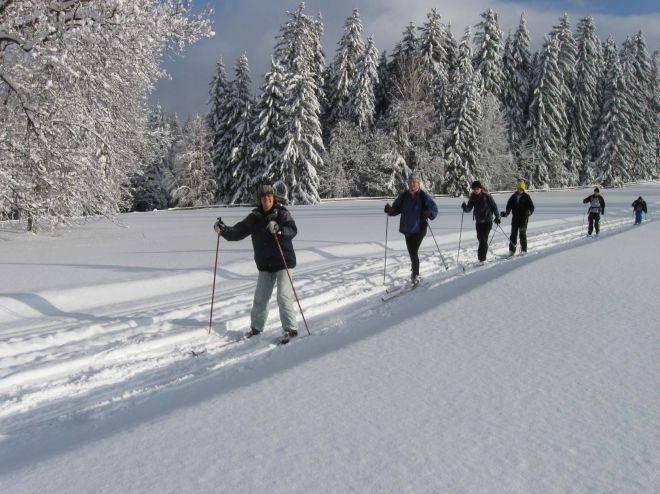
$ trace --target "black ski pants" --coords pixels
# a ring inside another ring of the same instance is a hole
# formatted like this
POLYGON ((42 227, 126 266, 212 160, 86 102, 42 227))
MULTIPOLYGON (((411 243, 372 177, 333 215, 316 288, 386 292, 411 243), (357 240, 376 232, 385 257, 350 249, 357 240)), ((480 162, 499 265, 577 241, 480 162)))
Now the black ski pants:
POLYGON ((420 263, 418 253, 420 247, 424 237, 425 237, 426 231, 422 233, 405 236, 406 244, 411 261, 412 269, 412 276, 419 276, 419 267, 420 263))
POLYGON ((527 238, 526 234, 529 216, 525 216, 521 218, 512 217, 510 241, 509 248, 510 252, 515 252, 516 248, 516 242, 519 235, 520 242, 521 248, 523 252, 527 252, 527 238))
POLYGON ((596 234, 599 234, 599 227, 600 213, 589 213, 588 220, 588 234, 591 235, 595 226, 595 230, 596 234))
POLYGON ((489 236, 492 226, 492 222, 484 222, 480 223, 476 223, 476 227, 477 237, 479 243, 478 248, 478 257, 479 261, 485 261, 486 259, 489 241, 489 236))

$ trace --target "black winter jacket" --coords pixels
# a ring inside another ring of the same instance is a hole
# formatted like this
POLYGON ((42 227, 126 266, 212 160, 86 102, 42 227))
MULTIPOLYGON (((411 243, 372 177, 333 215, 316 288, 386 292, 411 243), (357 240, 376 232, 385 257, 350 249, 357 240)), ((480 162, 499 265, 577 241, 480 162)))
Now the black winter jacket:
POLYGON ((481 194, 471 194, 467 203, 466 212, 470 212, 474 207, 474 218, 477 223, 491 223, 493 220, 493 215, 499 219, 500 215, 493 197, 488 193, 482 190, 481 194))
POLYGON ((523 219, 533 214, 535 207, 531 198, 526 192, 523 192, 519 199, 517 193, 512 194, 507 203, 506 208, 506 214, 512 213, 514 221, 517 220, 523 219))
POLYGON ((645 213, 647 213, 647 206, 645 201, 637 199, 632 204, 633 209, 636 211, 641 210, 645 213))
POLYGON ((591 203, 593 199, 597 197, 599 199, 600 205, 600 211, 592 211, 592 207, 589 208, 589 212, 590 214, 595 213, 600 213, 604 214, 605 208, 605 201, 603 197, 599 193, 596 197, 596 194, 592 194, 583 200, 583 203, 586 204, 591 203))
POLYGON ((254 251, 254 258, 259 271, 274 272, 279 271, 285 268, 273 234, 267 228, 267 224, 272 220, 276 221, 280 227, 279 238, 283 253, 288 267, 292 268, 296 266, 296 258, 293 246, 292 239, 297 235, 297 227, 289 211, 283 206, 276 203, 271 211, 264 212, 261 207, 257 207, 244 219, 232 227, 226 227, 222 232, 222 237, 230 241, 242 240, 250 234, 254 251))

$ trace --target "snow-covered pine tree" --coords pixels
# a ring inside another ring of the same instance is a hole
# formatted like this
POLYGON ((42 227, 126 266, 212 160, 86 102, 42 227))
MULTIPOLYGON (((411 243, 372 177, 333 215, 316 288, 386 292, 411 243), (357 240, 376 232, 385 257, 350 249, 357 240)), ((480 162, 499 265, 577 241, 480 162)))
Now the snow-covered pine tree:
POLYGON ((229 130, 227 134, 227 143, 231 153, 230 158, 230 173, 223 178, 225 201, 231 204, 251 201, 252 195, 251 182, 253 174, 250 157, 251 153, 251 143, 254 101, 251 92, 251 81, 247 56, 243 53, 237 61, 235 67, 236 78, 232 81, 231 90, 231 98, 227 107, 229 120, 229 130))
POLYGON ((283 67, 285 72, 303 75, 312 79, 313 89, 318 102, 324 97, 323 93, 325 66, 325 57, 321 43, 321 37, 323 33, 323 25, 320 19, 309 16, 304 13, 305 5, 302 1, 294 12, 287 12, 289 18, 281 28, 276 42, 274 57, 283 67))
POLYGON ((651 68, 651 88, 652 98, 651 109, 654 114, 653 123, 654 147, 654 165, 652 169, 652 176, 656 179, 660 177, 660 51, 658 50, 653 52, 651 68))
POLYGON ((651 61, 642 32, 640 31, 634 37, 626 39, 621 54, 621 65, 626 91, 628 113, 628 120, 631 126, 631 153, 629 165, 632 180, 648 179, 652 177, 652 170, 654 166, 654 150, 655 140, 653 134, 653 124, 655 117, 653 109, 651 61))
POLYGON ((481 115, 481 83, 479 73, 475 72, 472 65, 472 53, 470 47, 471 31, 468 25, 458 48, 458 58, 452 86, 457 89, 453 103, 453 112, 448 123, 450 137, 447 144, 445 165, 444 186, 445 193, 455 196, 469 193, 471 181, 478 177, 478 164, 479 122, 481 115))
MULTIPOLYGON (((562 82, 562 99, 564 106, 564 111, 567 116, 572 115, 574 107, 574 95, 576 80, 576 44, 571 32, 567 13, 560 18, 560 23, 552 28, 551 36, 559 39, 559 55, 557 63, 562 82)), ((556 186, 573 186, 578 184, 582 165, 579 152, 573 144, 575 139, 571 136, 572 130, 571 122, 567 118, 564 133, 563 145, 566 150, 565 154, 564 169, 556 177, 554 181, 556 186)))
MULTIPOLYGON (((219 183, 218 192, 222 195, 222 189, 224 189, 223 178, 229 176, 231 172, 230 164, 231 160, 231 154, 230 143, 228 139, 222 140, 222 137, 229 133, 231 122, 228 121, 229 111, 228 106, 231 100, 231 96, 230 85, 227 79, 224 62, 222 57, 216 62, 216 71, 209 86, 210 102, 210 108, 207 117, 207 127, 209 128, 211 153, 214 164, 216 181, 219 183)), ((216 200, 219 201, 224 197, 217 197, 216 200)))
POLYGON ((285 146, 281 159, 270 165, 263 177, 272 183, 278 193, 284 196, 293 204, 313 204, 319 202, 319 180, 316 169, 323 167, 322 155, 325 151, 321 134, 319 115, 320 110, 319 105, 315 92, 316 87, 312 78, 294 73, 288 73, 285 81, 287 98, 285 105, 286 121, 284 139, 285 146))
POLYGON ((447 89, 448 83, 448 72, 447 55, 443 41, 444 33, 440 15, 434 7, 427 15, 427 21, 420 29, 419 43, 420 55, 420 62, 423 68, 423 72, 428 79, 429 85, 433 90, 435 95, 434 100, 435 107, 439 122, 442 122, 445 111, 444 105, 445 101, 444 94, 447 89))
POLYGON ((373 42, 373 36, 370 36, 364 49, 363 54, 358 61, 357 70, 357 76, 354 89, 351 95, 350 107, 353 119, 351 119, 361 130, 365 130, 369 128, 373 125, 375 117, 375 89, 378 82, 378 51, 373 42))
POLYGON ((530 179, 532 187, 539 188, 546 188, 562 181, 562 176, 564 172, 565 138, 565 130, 567 126, 567 119, 562 97, 562 89, 563 85, 558 65, 559 51, 559 38, 546 36, 544 45, 540 54, 532 88, 533 94, 530 106, 530 135, 534 150, 532 159, 530 179))
POLYGON ((365 47, 362 38, 362 26, 358 9, 354 9, 352 15, 345 21, 344 32, 338 44, 337 52, 332 65, 332 77, 331 94, 327 95, 331 106, 331 113, 330 117, 331 127, 341 120, 356 122, 357 118, 352 105, 354 91, 358 77, 358 63, 364 56, 365 47))
POLYGON ((571 113, 571 129, 569 147, 569 155, 578 152, 580 159, 579 183, 586 184, 589 177, 587 170, 591 147, 590 142, 592 130, 597 113, 598 97, 598 84, 600 69, 598 64, 601 56, 600 49, 600 42, 596 35, 593 17, 583 17, 578 23, 576 30, 577 51, 576 66, 576 84, 574 94, 574 102, 571 113))
POLYGON ((509 143, 512 150, 517 151, 524 145, 528 137, 528 127, 531 78, 531 66, 530 39, 524 14, 522 14, 516 31, 506 49, 503 62, 504 72, 504 106, 506 113, 506 121, 509 143))
POLYGON ((493 94, 501 99, 503 86, 502 59, 503 48, 502 39, 502 33, 499 27, 498 16, 491 8, 481 14, 482 20, 476 27, 474 42, 476 48, 474 54, 473 63, 475 70, 479 73, 482 86, 481 90, 482 94, 493 94))
POLYGON ((411 21, 403 31, 402 39, 396 44, 392 54, 392 64, 395 69, 405 61, 412 60, 417 60, 419 53, 419 40, 416 34, 416 29, 413 23, 411 21))
POLYGON ((301 3, 296 11, 288 14, 289 18, 280 30, 274 57, 283 67, 285 76, 284 92, 286 122, 284 124, 284 151, 280 161, 270 164, 263 177, 277 185, 277 191, 294 203, 315 203, 319 201, 319 181, 316 168, 323 166, 322 156, 324 148, 321 132, 320 115, 320 101, 324 77, 323 52, 320 40, 323 30, 322 22, 304 14, 304 3, 301 3))
POLYGON ((187 207, 205 206, 213 203, 216 191, 216 183, 214 179, 214 170, 212 158, 208 142, 210 138, 205 120, 201 115, 195 115, 186 122, 183 128, 183 139, 181 145, 181 152, 177 157, 175 172, 177 187, 173 194, 173 199, 178 206, 187 207))
POLYGON ((284 68, 276 60, 272 59, 270 71, 266 74, 261 93, 256 108, 252 139, 252 153, 251 158, 253 174, 251 178, 250 189, 254 189, 263 179, 269 169, 278 169, 278 163, 283 157, 288 116, 285 108, 287 92, 284 68))
POLYGON ((631 126, 628 120, 629 115, 626 83, 614 42, 610 37, 605 46, 605 57, 609 63, 603 89, 604 94, 598 141, 600 152, 597 163, 599 176, 597 178, 604 186, 620 186, 626 181, 631 179, 630 169, 631 147, 631 126))

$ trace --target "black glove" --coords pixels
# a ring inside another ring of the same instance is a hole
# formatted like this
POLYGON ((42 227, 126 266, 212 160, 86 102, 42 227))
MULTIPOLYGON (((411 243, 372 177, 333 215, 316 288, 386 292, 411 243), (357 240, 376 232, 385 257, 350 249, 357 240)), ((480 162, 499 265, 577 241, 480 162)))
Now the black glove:
POLYGON ((465 202, 464 201, 461 205, 462 210, 465 212, 467 211, 467 206, 465 202))
POLYGON ((500 216, 503 218, 507 217, 508 213, 506 211, 502 211, 501 213, 500 211, 500 216))
POLYGON ((214 229, 217 234, 222 234, 222 232, 228 227, 222 222, 221 218, 218 218, 218 219, 214 225, 214 229))
POLYGON ((502 220, 498 217, 497 216, 494 220, 494 222, 498 225, 500 225, 501 221, 502 220))
POLYGON ((390 213, 392 209, 391 205, 388 203, 387 203, 384 208, 384 212, 388 214, 390 214, 390 213))

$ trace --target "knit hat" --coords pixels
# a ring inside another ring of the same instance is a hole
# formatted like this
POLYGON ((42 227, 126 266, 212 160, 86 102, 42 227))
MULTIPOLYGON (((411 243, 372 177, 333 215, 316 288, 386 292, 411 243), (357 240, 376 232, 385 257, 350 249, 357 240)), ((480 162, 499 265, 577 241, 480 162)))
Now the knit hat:
POLYGON ((412 171, 409 175, 407 180, 410 181, 420 181, 420 177, 418 173, 416 171, 412 171))
POLYGON ((594 190, 594 192, 599 192, 599 188, 597 187, 595 187, 594 190))
POLYGON ((520 179, 518 182, 517 187, 517 189, 523 190, 523 192, 526 188, 526 183, 524 179, 520 179))
POLYGON ((275 195, 274 189, 272 185, 268 184, 263 184, 258 188, 257 193, 257 197, 262 197, 268 195, 275 195))
POLYGON ((477 181, 473 181, 471 185, 471 189, 482 188, 484 188, 483 187, 480 181, 476 180, 477 181))

